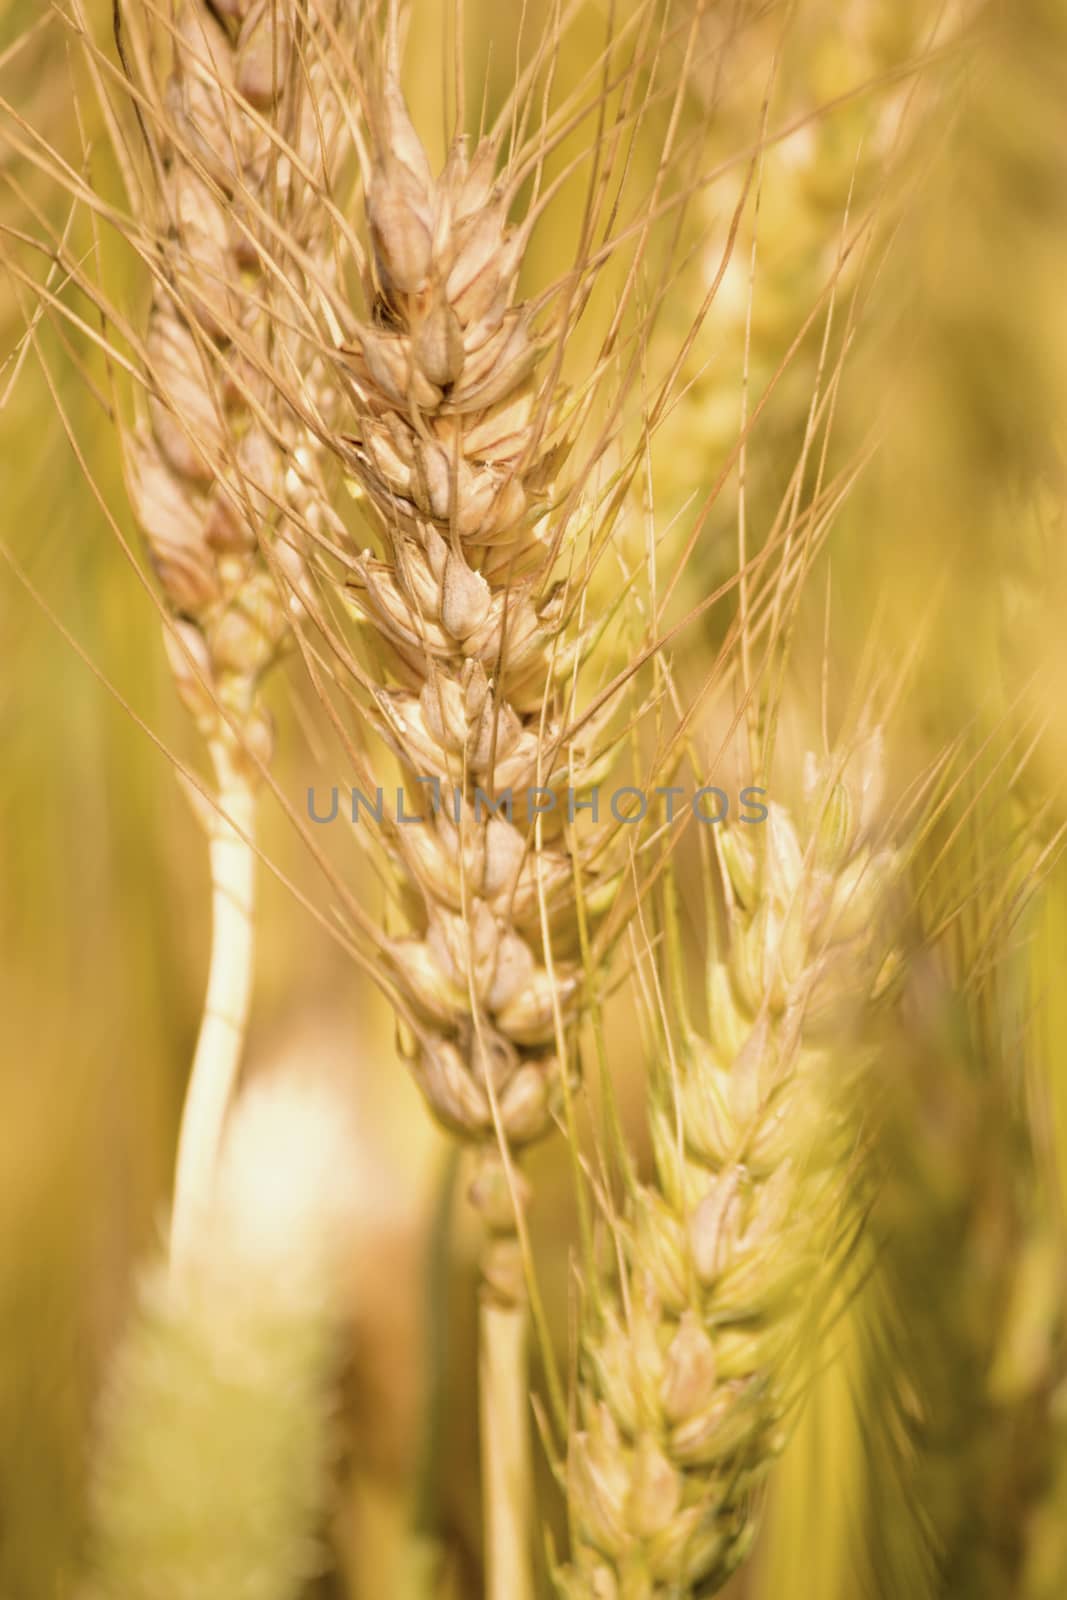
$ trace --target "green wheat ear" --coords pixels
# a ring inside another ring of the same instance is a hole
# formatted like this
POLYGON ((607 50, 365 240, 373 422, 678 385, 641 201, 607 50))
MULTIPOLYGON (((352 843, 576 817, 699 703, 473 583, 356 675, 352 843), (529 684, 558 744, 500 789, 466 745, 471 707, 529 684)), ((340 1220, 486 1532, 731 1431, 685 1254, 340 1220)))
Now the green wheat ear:
POLYGON ((350 1214, 344 1175, 348 1163, 343 1110, 326 1091, 285 1078, 251 1089, 239 1103, 196 1248, 177 1274, 158 1265, 145 1277, 106 1392, 92 1492, 93 1600, 292 1600, 322 1565, 322 1536, 333 1453, 333 1389, 338 1351, 336 1291, 350 1214))
POLYGON ((711 966, 708 1038, 662 1008, 659 1062, 652 1072, 653 1181, 634 1186, 582 1329, 575 1411, 567 1458, 566 1486, 573 1533, 573 1564, 557 1576, 565 1600, 677 1600, 716 1593, 748 1555, 756 1535, 764 1482, 792 1430, 809 1352, 834 1294, 851 1228, 847 1179, 849 1139, 836 1105, 839 1082, 855 1072, 892 945, 887 909, 899 859, 877 837, 882 758, 878 738, 859 746, 846 771, 809 767, 808 817, 797 822, 783 806, 772 805, 766 828, 727 834, 723 850, 729 949, 711 966))

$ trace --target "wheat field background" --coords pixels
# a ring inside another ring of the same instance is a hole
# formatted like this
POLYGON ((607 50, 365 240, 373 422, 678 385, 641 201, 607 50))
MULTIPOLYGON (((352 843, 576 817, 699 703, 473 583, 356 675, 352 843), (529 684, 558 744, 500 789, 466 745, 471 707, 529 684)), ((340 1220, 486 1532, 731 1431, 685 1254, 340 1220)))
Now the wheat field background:
MULTIPOLYGON (((746 1600, 1055 1600, 1067 1592, 1067 1258, 1061 1216, 1067 1155, 1067 679, 1064 410, 1067 399, 1067 9, 1055 0, 939 5, 881 0, 520 6, 411 0, 400 80, 435 173, 445 159, 458 31, 472 125, 503 106, 525 51, 560 30, 547 96, 579 95, 611 29, 632 40, 647 12, 658 80, 618 155, 620 218, 641 217, 669 137, 681 150, 663 191, 689 200, 655 214, 639 271, 612 254, 559 358, 577 390, 618 307, 630 339, 605 363, 630 409, 600 474, 618 472, 676 358, 678 379, 640 459, 628 515, 583 598, 625 660, 640 656, 649 615, 661 616, 671 674, 640 690, 618 743, 640 767, 688 704, 700 756, 729 794, 752 776, 746 741, 738 530, 782 565, 781 647, 754 633, 761 715, 781 724, 775 798, 792 804, 801 751, 863 702, 885 729, 887 809, 909 823, 901 946, 920 999, 879 1033, 841 1169, 863 1215, 820 1334, 795 1354, 803 1390, 750 1553, 725 1590, 746 1600), (632 367, 626 361, 662 288, 657 320, 632 367), (873 1177, 855 1175, 869 1137, 873 1177)), ((86 1594, 102 1395, 170 1212, 179 1123, 208 975, 210 880, 203 830, 176 771, 209 772, 161 642, 159 590, 127 494, 109 396, 134 404, 96 338, 108 319, 55 265, 76 261, 141 326, 152 293, 133 250, 91 221, 79 184, 120 208, 120 178, 72 16, 116 59, 109 8, 0 0, 0 993, 0 1597, 19 1600, 86 1594)), ((347 827, 317 829, 318 863, 276 796, 304 817, 306 791, 353 780, 305 663, 291 651, 264 683, 274 727, 273 792, 261 800, 255 989, 241 1079, 310 1074, 354 1112, 344 1162, 354 1198, 345 1249, 329 1490, 317 1510, 325 1570, 302 1585, 246 1593, 377 1599, 553 1594, 552 1558, 568 1559, 567 1480, 547 1464, 552 1362, 535 1337, 533 1589, 486 1586, 477 1407, 481 1234, 449 1136, 426 1114, 389 1001, 336 937, 346 914, 331 872, 368 916, 395 930, 380 876, 347 827)), ((582 1065, 606 1060, 624 1144, 642 1175, 657 1170, 647 1112, 660 1058, 653 972, 662 945, 651 909, 612 950, 595 1017, 580 1020, 582 1065)), ((538 1301, 568 1396, 582 1369, 583 1207, 573 1140, 554 1135, 524 1158, 538 1301)), ((520 281, 539 293, 581 254, 589 121, 550 151, 544 182, 560 186, 529 242, 520 281)), ((675 851, 678 967, 701 993, 712 944, 693 827, 675 851)), ((603 1085, 591 1068, 577 1113, 588 1192, 599 1194, 603 1085)), ((624 1600, 713 1593, 678 1581, 608 1587, 558 1591, 624 1600)), ((148 1575, 130 1597, 222 1600, 222 1590, 170 1588, 148 1575)), ((366 505, 341 488, 336 501, 358 551, 366 505)), ((180 1460, 173 1469, 210 1480, 231 1458, 180 1460)))

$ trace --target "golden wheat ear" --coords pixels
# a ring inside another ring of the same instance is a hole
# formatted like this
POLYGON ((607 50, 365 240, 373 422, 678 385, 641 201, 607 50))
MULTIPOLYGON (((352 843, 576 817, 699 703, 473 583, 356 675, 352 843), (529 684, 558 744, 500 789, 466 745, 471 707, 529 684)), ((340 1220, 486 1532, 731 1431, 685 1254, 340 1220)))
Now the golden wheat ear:
POLYGON ((512 1153, 547 1133, 558 1115, 581 989, 572 903, 574 868, 557 816, 546 826, 526 803, 534 792, 565 808, 567 788, 588 786, 574 743, 561 747, 565 695, 562 586, 552 579, 551 478, 559 456, 561 388, 553 392, 532 305, 518 297, 518 278, 529 229, 512 221, 508 172, 498 170, 498 141, 454 139, 442 171, 435 177, 387 56, 370 95, 366 222, 370 245, 366 311, 338 355, 338 381, 349 401, 350 419, 335 441, 345 470, 358 486, 379 547, 353 556, 346 589, 371 650, 369 719, 398 763, 418 828, 386 825, 393 872, 410 909, 408 930, 389 940, 387 958, 414 1020, 414 1075, 437 1119, 477 1151, 471 1197, 486 1223, 481 1312, 482 1456, 489 1593, 524 1600, 532 1593, 529 1422, 521 1180, 512 1153))

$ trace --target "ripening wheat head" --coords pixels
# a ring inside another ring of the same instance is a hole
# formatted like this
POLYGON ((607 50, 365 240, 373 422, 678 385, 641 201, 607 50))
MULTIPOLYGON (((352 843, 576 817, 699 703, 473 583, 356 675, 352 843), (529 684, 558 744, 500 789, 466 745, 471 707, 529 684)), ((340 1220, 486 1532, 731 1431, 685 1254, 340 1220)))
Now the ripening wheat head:
MULTIPOLYGON (((433 1110, 451 1129, 472 1140, 530 1141, 548 1127, 586 982, 578 947, 610 903, 617 879, 604 861, 605 830, 572 826, 614 752, 604 722, 619 697, 578 690, 581 668, 602 688, 620 659, 606 628, 619 594, 590 616, 592 577, 623 512, 639 456, 618 444, 625 397, 616 369, 638 359, 623 349, 619 308, 576 387, 562 381, 564 345, 589 302, 600 266, 615 252, 605 166, 590 179, 589 210, 574 267, 536 295, 523 292, 521 276, 532 229, 553 194, 541 171, 568 121, 515 94, 513 123, 535 125, 523 139, 504 115, 476 140, 457 131, 436 175, 400 88, 395 29, 378 55, 365 65, 367 145, 362 157, 367 254, 362 273, 363 306, 345 317, 333 364, 343 410, 331 442, 354 491, 375 548, 341 550, 345 600, 360 622, 362 653, 351 660, 368 721, 399 764, 416 827, 382 821, 408 929, 382 948, 396 991, 405 999, 417 1077, 433 1110), (583 897, 584 930, 574 902, 583 897)), ((603 97, 595 82, 572 119, 592 118, 603 97)), ((640 78, 640 62, 631 58, 620 75, 631 101, 640 78)))
POLYGON ((313 428, 331 407, 328 386, 310 340, 309 299, 327 292, 335 272, 327 197, 349 146, 327 52, 351 31, 339 8, 233 2, 217 7, 186 0, 171 13, 151 7, 132 30, 124 62, 130 71, 139 134, 127 166, 139 245, 151 274, 152 296, 143 348, 143 398, 123 444, 131 498, 166 599, 179 620, 166 634, 179 688, 206 736, 264 760, 270 749, 269 725, 257 685, 283 644, 291 615, 311 598, 301 547, 315 536, 327 508, 313 428))
POLYGON ((777 804, 763 826, 734 825, 723 837, 729 948, 709 968, 709 1037, 686 1025, 662 1041, 663 1060, 653 1070, 654 1181, 633 1187, 616 1231, 614 1263, 592 1287, 581 1339, 576 1426, 570 1441, 566 1477, 575 1561, 561 1576, 562 1591, 576 1600, 639 1600, 714 1592, 751 1548, 762 1482, 787 1436, 804 1370, 804 1344, 825 1308, 849 1222, 844 1172, 848 1145, 835 1079, 854 1074, 867 1006, 887 956, 886 899, 895 859, 876 838, 880 751, 876 742, 860 748, 848 771, 810 769, 808 818, 799 822, 777 804))

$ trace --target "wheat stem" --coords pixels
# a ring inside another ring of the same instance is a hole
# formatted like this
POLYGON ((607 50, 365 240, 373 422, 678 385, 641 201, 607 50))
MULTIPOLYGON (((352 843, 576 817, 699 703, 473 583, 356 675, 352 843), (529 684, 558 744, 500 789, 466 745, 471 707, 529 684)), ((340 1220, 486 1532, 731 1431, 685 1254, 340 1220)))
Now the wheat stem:
POLYGON ((532 1465, 528 1419, 527 1349, 528 1315, 524 1300, 501 1304, 491 1293, 483 1293, 479 1315, 479 1382, 486 1570, 485 1589, 487 1600, 533 1600, 534 1589, 528 1536, 532 1525, 532 1465))
POLYGON ((202 1019, 179 1132, 170 1244, 171 1271, 179 1272, 197 1235, 197 1225, 212 1187, 226 1117, 238 1075, 250 1004, 254 955, 254 852, 255 802, 253 781, 240 764, 234 762, 228 745, 222 740, 211 743, 211 752, 217 779, 218 810, 214 813, 210 849, 212 888, 212 938, 209 976, 202 1019))

